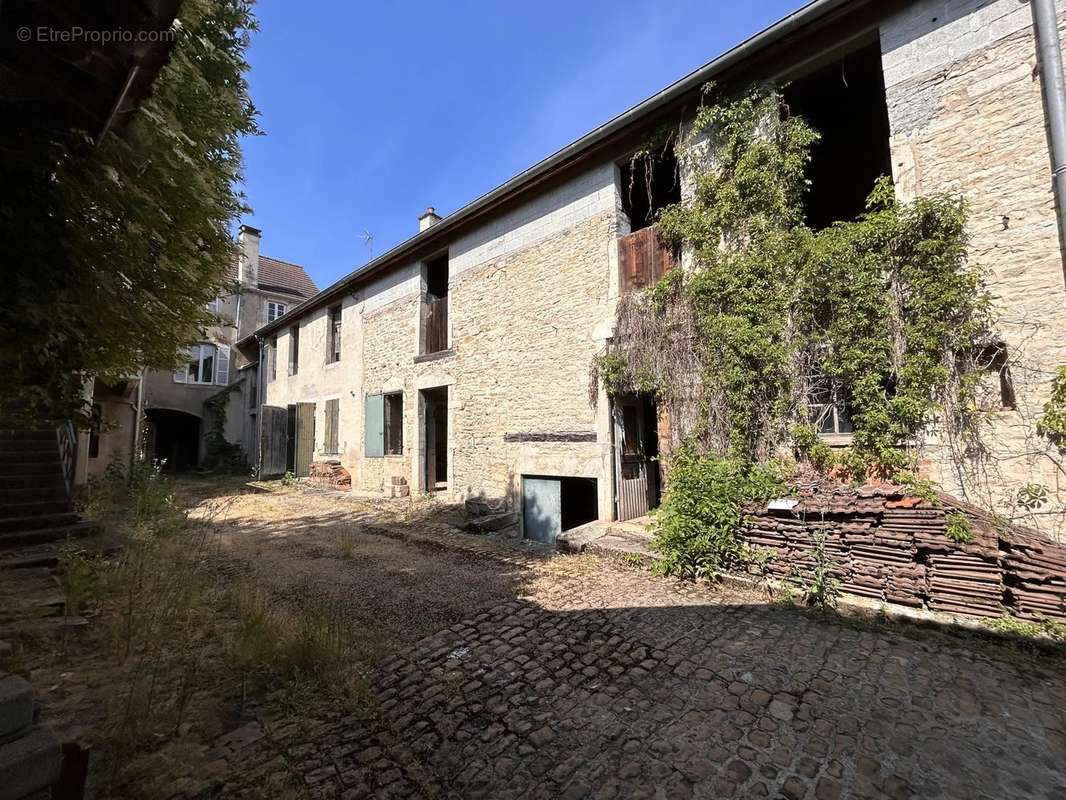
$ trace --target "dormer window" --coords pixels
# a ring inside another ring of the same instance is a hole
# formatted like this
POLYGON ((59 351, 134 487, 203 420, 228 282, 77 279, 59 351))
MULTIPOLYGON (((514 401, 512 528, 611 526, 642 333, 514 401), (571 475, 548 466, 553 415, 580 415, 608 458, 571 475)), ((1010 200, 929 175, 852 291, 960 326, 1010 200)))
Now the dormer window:
POLYGON ((274 321, 285 314, 287 310, 286 304, 272 301, 267 303, 267 322, 269 323, 274 321))

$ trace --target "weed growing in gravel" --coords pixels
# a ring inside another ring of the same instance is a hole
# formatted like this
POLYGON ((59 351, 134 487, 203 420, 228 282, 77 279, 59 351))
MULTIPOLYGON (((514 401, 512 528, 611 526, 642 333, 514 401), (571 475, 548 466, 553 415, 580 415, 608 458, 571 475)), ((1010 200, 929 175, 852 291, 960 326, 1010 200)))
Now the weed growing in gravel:
POLYGON ((356 546, 357 529, 351 525, 342 525, 337 536, 337 543, 340 553, 343 558, 350 559, 354 557, 356 546))
POLYGON ((311 684, 319 693, 324 689, 342 699, 352 700, 361 697, 366 688, 356 666, 376 657, 377 643, 363 632, 354 630, 340 601, 315 593, 309 586, 302 587, 298 597, 291 603, 283 604, 275 599, 265 587, 255 582, 244 582, 234 594, 239 625, 235 648, 235 659, 242 673, 243 691, 268 686, 276 687, 280 678, 286 691, 299 693, 300 688, 311 684))

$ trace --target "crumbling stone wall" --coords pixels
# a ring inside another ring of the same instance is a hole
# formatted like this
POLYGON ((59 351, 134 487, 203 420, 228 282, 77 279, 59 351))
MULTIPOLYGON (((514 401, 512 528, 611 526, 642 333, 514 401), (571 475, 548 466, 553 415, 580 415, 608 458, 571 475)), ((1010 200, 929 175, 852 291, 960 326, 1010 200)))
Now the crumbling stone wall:
POLYGON ((999 524, 990 515, 944 494, 937 503, 929 503, 897 486, 881 485, 853 489, 843 486, 827 490, 821 487, 805 493, 790 510, 751 509, 741 535, 751 545, 770 550, 773 556, 766 566, 772 576, 784 580, 814 568, 817 539, 824 537, 824 556, 846 592, 879 600, 949 613, 997 617, 1006 611, 1024 618, 1045 617, 1066 622, 1066 548, 1031 530, 999 524), (968 515, 973 539, 959 544, 946 536, 946 514, 960 511, 968 515))
POLYGON ((898 192, 905 199, 936 191, 962 192, 969 204, 972 261, 987 270, 1003 340, 1007 345, 1018 408, 989 410, 983 413, 989 457, 976 465, 932 441, 930 473, 952 493, 1004 512, 1020 486, 1031 483, 1053 487, 1052 503, 1024 521, 1051 534, 1061 534, 1066 492, 1056 490, 1064 476, 1058 462, 1041 455, 1048 446, 1035 435, 1035 422, 1048 396, 1051 370, 1066 362, 1066 289, 1054 206, 1045 122, 1029 4, 1012 0, 966 0, 956 3, 920 0, 883 21, 880 29, 891 136, 893 170, 898 192))

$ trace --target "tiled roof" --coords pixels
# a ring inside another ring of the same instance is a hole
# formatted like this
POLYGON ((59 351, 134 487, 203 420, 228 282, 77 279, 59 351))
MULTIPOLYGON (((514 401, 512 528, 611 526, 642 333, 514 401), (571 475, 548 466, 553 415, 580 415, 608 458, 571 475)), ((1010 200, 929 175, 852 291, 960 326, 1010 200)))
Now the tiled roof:
POLYGON ((260 255, 258 271, 258 287, 264 289, 272 289, 285 291, 299 295, 305 298, 310 297, 318 292, 318 288, 302 266, 260 255))

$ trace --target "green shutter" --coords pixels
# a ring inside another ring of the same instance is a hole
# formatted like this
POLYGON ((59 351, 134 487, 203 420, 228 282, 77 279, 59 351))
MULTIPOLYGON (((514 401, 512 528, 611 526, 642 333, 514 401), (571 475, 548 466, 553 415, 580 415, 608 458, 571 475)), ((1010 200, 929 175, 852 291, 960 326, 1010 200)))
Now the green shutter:
POLYGON ((382 394, 366 395, 364 426, 365 432, 365 456, 369 458, 384 457, 384 406, 382 394))

